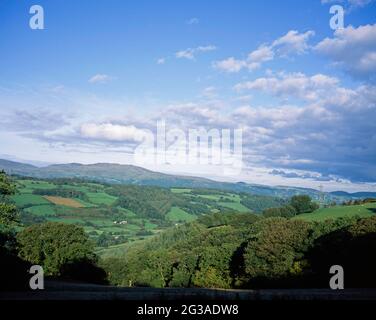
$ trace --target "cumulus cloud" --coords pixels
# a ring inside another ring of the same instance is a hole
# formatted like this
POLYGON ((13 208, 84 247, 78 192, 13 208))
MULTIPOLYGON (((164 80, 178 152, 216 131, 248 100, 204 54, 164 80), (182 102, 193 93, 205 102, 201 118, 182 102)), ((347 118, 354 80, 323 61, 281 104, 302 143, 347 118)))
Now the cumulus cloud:
POLYGON ((80 129, 80 133, 82 137, 87 138, 98 140, 119 141, 126 141, 141 142, 145 135, 145 131, 137 128, 132 125, 127 126, 109 123, 95 124, 97 123, 86 123, 81 125, 80 129))
POLYGON ((315 50, 320 54, 329 58, 337 65, 354 76, 368 79, 375 80, 376 68, 376 24, 371 25, 366 25, 355 28, 352 25, 342 29, 335 30, 333 38, 326 38, 320 42, 315 46, 315 50))
POLYGON ((288 57, 289 55, 296 54, 298 55, 306 53, 310 47, 308 44, 309 38, 316 34, 312 31, 308 31, 304 33, 300 33, 295 30, 291 30, 283 36, 277 39, 270 44, 263 44, 253 51, 249 53, 246 59, 237 59, 232 57, 219 61, 214 62, 213 67, 224 72, 235 73, 240 71, 243 69, 247 69, 251 71, 255 70, 261 67, 263 63, 273 60, 276 57, 288 57))
POLYGON ((175 56, 177 57, 175 58, 184 58, 190 60, 191 60, 195 59, 195 55, 201 53, 207 52, 214 51, 218 48, 217 47, 213 45, 208 45, 206 46, 201 46, 194 48, 190 48, 176 52, 175 56))
POLYGON ((231 57, 224 60, 213 62, 213 67, 219 70, 231 73, 236 73, 238 72, 247 66, 247 62, 243 60, 238 60, 233 57, 231 57))
POLYGON ((278 76, 266 77, 258 78, 252 81, 250 81, 239 83, 234 87, 236 91, 251 90, 258 90, 278 97, 291 98, 297 98, 310 101, 325 97, 331 97, 341 89, 341 98, 343 98, 343 94, 346 94, 346 90, 342 89, 338 87, 339 80, 336 78, 321 74, 317 74, 312 76, 308 76, 302 73, 292 73, 290 74, 282 74, 278 76))
POLYGON ((302 54, 306 53, 309 48, 308 41, 310 37, 314 36, 315 32, 313 31, 308 31, 304 33, 300 33, 295 30, 290 30, 287 34, 281 37, 273 42, 273 47, 276 51, 278 55, 284 57, 289 55, 293 53, 298 54, 302 54))
POLYGON ((323 176, 323 175, 319 173, 292 171, 287 171, 275 169, 269 172, 272 175, 279 176, 290 179, 295 178, 305 179, 309 179, 317 181, 331 181, 335 180, 340 181, 340 179, 335 177, 331 175, 327 176, 323 176))
MULTIPOLYGON (((269 173, 274 169, 283 171, 291 176, 297 172, 297 178, 318 181, 344 179, 356 182, 376 182, 376 122, 376 87, 371 85, 361 85, 351 89, 343 86, 339 79, 323 74, 282 73, 248 82, 243 90, 261 91, 278 99, 269 105, 244 105, 230 110, 227 103, 218 99, 201 99, 192 102, 168 105, 157 113, 145 115, 140 119, 133 118, 123 122, 119 119, 85 122, 73 127, 71 131, 66 128, 54 132, 48 131, 44 139, 59 139, 68 145, 69 140, 86 145, 99 143, 103 146, 134 146, 139 143, 145 129, 155 132, 157 120, 165 119, 168 129, 178 128, 184 130, 203 128, 208 129, 243 128, 243 159, 248 169, 266 168, 269 173)), ((215 87, 207 87, 204 92, 215 93, 215 87)))
POLYGON ((111 76, 104 74, 97 74, 93 76, 87 81, 92 84, 101 83, 106 83, 112 80, 113 78, 111 76))
POLYGON ((304 170, 318 172, 324 176, 336 176, 355 181, 376 181, 376 134, 376 124, 374 120, 376 116, 376 87, 371 85, 362 85, 356 88, 352 89, 342 87, 337 79, 323 75, 308 76, 301 74, 297 76, 286 75, 285 78, 259 79, 249 83, 245 87, 261 90, 271 95, 282 98, 289 97, 299 97, 303 104, 295 105, 279 104, 275 106, 246 106, 236 109, 232 115, 237 124, 243 124, 246 129, 247 149, 261 157, 261 163, 267 166, 295 170, 304 170))
POLYGON ((2 118, 0 128, 21 135, 55 146, 59 144, 64 148, 89 149, 93 154, 112 149, 123 148, 129 151, 141 141, 145 129, 155 132, 156 120, 165 119, 168 128, 178 128, 183 130, 203 128, 209 130, 213 128, 243 129, 243 159, 248 170, 257 172, 258 168, 263 168, 275 179, 284 177, 282 172, 272 174, 273 170, 279 170, 292 177, 296 173, 296 179, 319 180, 329 179, 334 182, 338 178, 364 183, 376 183, 376 100, 376 87, 370 83, 347 88, 338 78, 324 74, 284 73, 276 73, 269 72, 267 76, 238 84, 237 89, 245 92, 244 100, 236 102, 236 106, 231 105, 232 100, 204 98, 205 94, 215 94, 216 88, 207 86, 195 101, 171 104, 155 111, 143 112, 141 117, 116 114, 116 118, 106 118, 103 113, 81 118, 70 119, 55 113, 48 114, 33 108, 33 112, 8 114, 2 118), (266 100, 265 105, 259 105, 256 98, 249 101, 251 94, 262 92, 275 98, 266 100))

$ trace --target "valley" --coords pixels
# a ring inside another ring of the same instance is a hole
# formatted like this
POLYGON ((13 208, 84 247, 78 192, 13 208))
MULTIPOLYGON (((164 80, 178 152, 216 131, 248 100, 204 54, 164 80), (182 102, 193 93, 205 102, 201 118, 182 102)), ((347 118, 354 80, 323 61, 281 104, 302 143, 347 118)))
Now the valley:
MULTIPOLYGON (((104 182, 99 179, 78 177, 60 177, 40 178, 17 175, 8 176, 2 171, 4 201, 2 205, 4 224, 4 238, 11 222, 16 233, 19 256, 7 259, 24 259, 16 263, 43 263, 49 275, 61 279, 78 279, 92 283, 108 284, 126 287, 221 288, 225 289, 276 288, 325 287, 327 280, 327 266, 337 262, 336 254, 342 254, 337 258, 347 263, 356 254, 360 254, 363 267, 369 264, 368 247, 362 245, 372 240, 375 223, 376 200, 372 198, 352 199, 341 202, 319 203, 303 192, 288 197, 264 195, 223 189, 176 186, 172 187, 104 182), (60 260, 59 255, 67 255, 71 262, 60 260), (72 240, 80 248, 77 252, 71 244, 72 240), (346 252, 338 251, 338 247, 350 249, 346 252)), ((356 276, 358 265, 351 265, 351 282, 355 287, 368 285, 367 278, 356 276)))
POLYGON ((259 196, 215 190, 201 189, 171 188, 163 188, 151 186, 119 185, 113 185, 96 182, 91 182, 81 179, 66 179, 62 178, 50 179, 23 178, 19 177, 15 179, 18 192, 11 198, 21 212, 21 220, 26 226, 35 223, 41 223, 50 221, 70 223, 82 226, 89 235, 95 242, 99 250, 111 246, 115 246, 147 238, 156 234, 167 228, 196 220, 200 215, 214 213, 249 213, 253 212, 261 213, 261 209, 276 206, 283 203, 283 199, 265 196, 259 196))

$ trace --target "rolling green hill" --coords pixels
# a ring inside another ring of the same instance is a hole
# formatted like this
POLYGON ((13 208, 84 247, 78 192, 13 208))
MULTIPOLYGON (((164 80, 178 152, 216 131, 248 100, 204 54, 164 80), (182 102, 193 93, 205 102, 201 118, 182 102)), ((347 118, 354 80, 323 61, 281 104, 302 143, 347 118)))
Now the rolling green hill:
MULTIPOLYGON (((320 199, 321 193, 317 190, 305 188, 278 186, 273 187, 246 183, 242 182, 235 183, 221 182, 203 178, 177 175, 172 175, 151 171, 137 166, 103 163, 85 165, 76 163, 66 164, 56 164, 44 167, 37 167, 32 165, 0 159, 0 169, 4 170, 9 174, 32 177, 41 179, 60 178, 80 178, 93 180, 97 182, 116 184, 127 184, 157 186, 169 188, 206 189, 214 189, 240 193, 242 192, 256 195, 260 195, 284 198, 288 198, 294 195, 305 194, 316 200, 320 199)), ((362 198, 362 193, 358 194, 351 194, 339 191, 332 193, 325 193, 325 201, 328 203, 333 201, 342 202, 349 199, 357 198, 362 198)))
POLYGON ((358 216, 364 218, 374 216, 376 212, 376 203, 368 203, 363 205, 343 206, 338 206, 327 208, 322 208, 312 213, 304 214, 295 217, 294 219, 302 219, 308 221, 324 221, 330 219, 334 219, 344 217, 349 217, 358 216))
POLYGON ((264 196, 255 196, 244 193, 238 193, 207 189, 191 189, 165 188, 150 186, 127 185, 98 183, 76 178, 60 178, 44 180, 36 178, 27 178, 17 177, 15 181, 18 193, 11 198, 21 212, 22 222, 27 225, 49 221, 56 221, 81 225, 100 248, 142 239, 152 236, 169 227, 179 224, 192 221, 205 214, 216 213, 240 213, 261 212, 263 207, 272 207, 283 203, 282 199, 264 196))

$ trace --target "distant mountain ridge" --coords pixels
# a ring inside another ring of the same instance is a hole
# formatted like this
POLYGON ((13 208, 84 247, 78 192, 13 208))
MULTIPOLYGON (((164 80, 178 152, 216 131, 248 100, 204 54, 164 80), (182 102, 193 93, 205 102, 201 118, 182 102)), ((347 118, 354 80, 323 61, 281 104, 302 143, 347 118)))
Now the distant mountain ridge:
POLYGON ((376 192, 357 192, 351 193, 343 191, 335 191, 330 193, 333 195, 338 196, 357 198, 376 198, 376 192))
MULTIPOLYGON (((227 182, 221 182, 199 177, 174 175, 156 172, 132 165, 127 165, 104 163, 91 164, 87 165, 77 163, 63 164, 55 164, 44 167, 38 167, 28 164, 8 160, 0 159, 0 168, 10 174, 43 179, 58 178, 80 178, 115 184, 124 184, 147 185, 171 188, 171 187, 184 188, 218 189, 223 190, 273 196, 285 198, 290 197, 296 194, 307 194, 315 199, 319 199, 322 195, 319 191, 307 188, 291 187, 285 187, 281 186, 275 187, 244 183, 244 182, 233 183, 227 182)), ((376 193, 369 192, 349 193, 341 191, 337 191, 332 193, 325 193, 325 197, 326 201, 339 201, 353 198, 376 197, 376 193)))

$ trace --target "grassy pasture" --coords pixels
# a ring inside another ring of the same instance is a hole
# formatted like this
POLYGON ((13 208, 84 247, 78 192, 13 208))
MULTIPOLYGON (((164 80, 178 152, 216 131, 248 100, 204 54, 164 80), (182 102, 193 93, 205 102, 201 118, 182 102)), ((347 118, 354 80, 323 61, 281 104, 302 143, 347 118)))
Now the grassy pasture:
POLYGON ((253 210, 251 210, 243 205, 243 204, 236 202, 219 202, 220 205, 224 207, 238 211, 243 213, 246 212, 250 212, 253 210))
POLYGON ((188 213, 185 211, 177 207, 172 207, 168 214, 167 215, 167 219, 174 222, 187 222, 192 221, 196 219, 196 216, 193 215, 188 213))
POLYGON ((18 180, 17 182, 17 186, 18 190, 22 193, 33 193, 31 192, 35 189, 46 189, 46 190, 55 188, 56 187, 54 184, 44 181, 38 181, 23 179, 25 180, 18 180))
POLYGON ((293 219, 302 219, 308 221, 324 221, 330 219, 334 219, 344 217, 358 216, 361 217, 368 217, 372 216, 376 214, 376 203, 369 203, 364 205, 344 206, 338 206, 327 208, 322 208, 312 213, 307 214, 303 214, 296 217, 293 219))
POLYGON ((86 192, 86 194, 88 197, 90 202, 97 205, 112 205, 117 199, 116 197, 109 195, 103 192, 86 192))
POLYGON ((26 209, 26 211, 32 214, 39 216, 52 216, 56 214, 56 209, 54 205, 46 204, 48 205, 41 205, 33 206, 29 208, 26 209))
POLYGON ((12 196, 12 200, 16 203, 16 205, 21 207, 27 205, 38 205, 49 204, 50 202, 42 197, 42 196, 30 194, 31 193, 21 193, 23 194, 19 194, 12 196))

